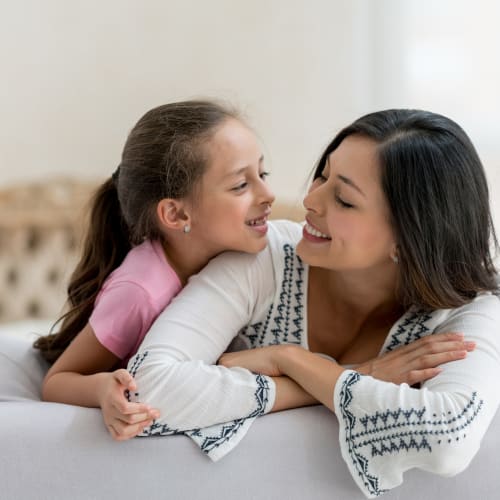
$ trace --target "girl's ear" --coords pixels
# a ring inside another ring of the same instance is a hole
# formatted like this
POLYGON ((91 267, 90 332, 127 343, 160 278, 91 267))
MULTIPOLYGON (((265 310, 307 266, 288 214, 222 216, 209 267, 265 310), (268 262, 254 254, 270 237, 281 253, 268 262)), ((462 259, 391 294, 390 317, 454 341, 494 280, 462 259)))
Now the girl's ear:
POLYGON ((185 202, 182 200, 166 198, 159 201, 157 205, 157 214, 160 224, 164 227, 168 229, 184 230, 184 228, 190 226, 190 219, 185 202))

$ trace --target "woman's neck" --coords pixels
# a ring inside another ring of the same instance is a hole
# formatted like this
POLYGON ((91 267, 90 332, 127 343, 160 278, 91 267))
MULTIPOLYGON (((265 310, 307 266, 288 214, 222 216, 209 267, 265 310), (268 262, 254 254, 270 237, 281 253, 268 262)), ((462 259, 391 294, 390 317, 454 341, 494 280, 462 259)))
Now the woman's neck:
POLYGON ((396 296, 397 273, 395 268, 342 272, 313 267, 309 270, 313 280, 313 286, 319 286, 323 294, 325 294, 328 302, 338 315, 347 315, 352 318, 356 318, 356 322, 365 323, 366 321, 383 323, 393 321, 395 317, 399 317, 404 311, 396 296))

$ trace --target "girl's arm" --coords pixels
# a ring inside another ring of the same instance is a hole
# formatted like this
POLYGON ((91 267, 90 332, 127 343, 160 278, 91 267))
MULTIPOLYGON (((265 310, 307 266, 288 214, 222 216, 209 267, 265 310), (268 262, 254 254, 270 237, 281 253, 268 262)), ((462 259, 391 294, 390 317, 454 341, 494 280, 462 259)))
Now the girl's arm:
POLYGON ((128 390, 135 390, 135 382, 126 370, 117 370, 113 372, 109 372, 120 359, 104 347, 97 339, 89 323, 87 324, 49 370, 44 380, 42 390, 42 396, 45 401, 49 401, 91 407, 101 407, 104 420, 109 431, 115 439, 121 440, 136 435, 157 416, 157 412, 150 409, 147 405, 128 402, 124 394, 128 390))

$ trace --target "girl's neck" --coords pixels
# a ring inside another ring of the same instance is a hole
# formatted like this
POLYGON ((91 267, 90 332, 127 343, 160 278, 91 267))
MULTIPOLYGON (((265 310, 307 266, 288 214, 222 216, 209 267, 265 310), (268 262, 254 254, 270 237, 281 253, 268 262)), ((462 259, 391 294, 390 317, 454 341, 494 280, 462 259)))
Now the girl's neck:
POLYGON ((190 240, 186 238, 180 240, 172 238, 172 242, 170 244, 165 241, 161 242, 167 261, 176 273, 184 287, 190 277, 199 272, 208 262, 211 258, 215 256, 204 250, 198 245, 189 244, 190 240))

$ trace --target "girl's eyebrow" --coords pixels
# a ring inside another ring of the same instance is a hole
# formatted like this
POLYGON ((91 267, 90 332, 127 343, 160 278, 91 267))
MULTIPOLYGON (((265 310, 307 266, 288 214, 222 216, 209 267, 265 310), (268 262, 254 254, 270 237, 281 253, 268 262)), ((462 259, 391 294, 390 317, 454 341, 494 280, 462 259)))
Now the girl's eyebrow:
MULTIPOLYGON (((244 171, 251 167, 251 165, 247 165, 245 166, 240 168, 236 170, 230 172, 224 176, 225 178, 230 177, 241 175, 244 171)), ((261 155, 261 156, 258 161, 260 167, 264 160, 264 155, 261 155)))

